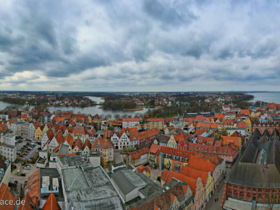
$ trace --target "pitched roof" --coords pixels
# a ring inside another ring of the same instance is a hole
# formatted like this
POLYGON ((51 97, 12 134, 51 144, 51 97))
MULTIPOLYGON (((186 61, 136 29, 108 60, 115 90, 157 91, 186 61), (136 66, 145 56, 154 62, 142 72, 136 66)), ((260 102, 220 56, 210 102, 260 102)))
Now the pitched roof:
POLYGON ((195 194, 196 190, 196 179, 189 177, 175 171, 171 170, 167 171, 169 170, 164 169, 162 173, 162 180, 165 181, 165 184, 169 183, 172 179, 176 179, 184 183, 185 182, 189 185, 194 194, 195 194))
POLYGON ((58 203, 54 194, 52 193, 51 193, 48 198, 48 199, 44 205, 42 209, 43 210, 61 210, 61 209, 58 203))
POLYGON ((101 138, 97 138, 97 140, 96 138, 92 144, 91 149, 91 150, 96 149, 106 149, 111 148, 109 149, 113 148, 113 146, 111 142, 107 140, 101 138))
POLYGON ((76 136, 86 135, 86 131, 85 127, 81 126, 75 126, 73 129, 72 133, 76 136))
POLYGON ((160 121, 164 122, 164 119, 162 118, 149 118, 148 117, 147 122, 156 122, 160 121))
POLYGON ((74 140, 71 134, 69 133, 68 133, 65 138, 65 141, 67 141, 71 148, 73 146, 74 140))
POLYGON ((237 127, 242 128, 246 128, 246 124, 242 119, 237 125, 237 127))
POLYGON ((40 174, 40 170, 38 170, 36 171, 28 177, 27 183, 25 187, 25 190, 28 190, 28 192, 31 198, 33 203, 37 206, 38 204, 38 200, 40 200, 40 182, 39 178, 40 174))
POLYGON ((234 144, 234 145, 239 147, 240 145, 241 147, 241 139, 240 137, 230 136, 221 136, 222 144, 225 145, 230 144, 234 144))
MULTIPOLYGON (((11 202, 16 203, 16 200, 12 193, 10 192, 10 188, 4 183, 3 182, 0 188, 0 200, 2 201, 13 201, 11 202)), ((4 204, 1 208, 1 209, 10 210, 14 210, 15 205, 9 205, 9 202, 6 204, 5 202, 4 204)))
POLYGON ((192 168, 188 166, 182 166, 182 168, 181 173, 186 176, 190 177, 196 180, 200 177, 204 185, 205 187, 206 185, 208 176, 208 172, 207 172, 200 170, 192 168))
POLYGON ((83 147, 83 141, 82 143, 81 139, 77 138, 74 142, 73 144, 73 148, 76 147, 77 147, 81 150, 83 147))
POLYGON ((55 137, 59 145, 60 144, 64 142, 64 138, 63 134, 61 130, 60 130, 56 133, 55 137))
POLYGON ((85 142, 83 145, 83 151, 87 146, 90 150, 91 148, 91 144, 89 140, 87 138, 85 142))
POLYGON ((131 152, 129 155, 130 158, 133 159, 138 159, 143 155, 149 152, 149 148, 145 147, 145 148, 131 152))
POLYGON ((222 113, 215 113, 214 116, 214 118, 220 119, 224 118, 224 114, 222 113))
POLYGON ((133 208, 128 208, 131 210, 157 210, 161 209, 163 210, 170 209, 170 208, 173 203, 171 202, 174 201, 175 197, 177 198, 179 202, 184 202, 182 201, 186 198, 184 196, 188 187, 179 182, 177 184, 171 187, 167 190, 154 198, 148 200, 148 201, 141 205, 133 208))
POLYGON ((161 146, 160 146, 156 144, 152 144, 149 151, 150 153, 157 154, 160 150, 161 146))
POLYGON ((197 157, 192 155, 192 156, 189 157, 188 166, 195 169, 204 171, 213 173, 214 169, 215 171, 216 165, 209 160, 197 157))
POLYGON ((36 206, 33 202, 28 192, 27 192, 22 200, 23 201, 25 202, 20 202, 20 204, 18 208, 18 210, 31 210, 35 209, 36 206))
POLYGON ((49 140, 53 139, 54 135, 53 131, 51 130, 53 129, 48 129, 46 133, 46 135, 47 135, 49 140))

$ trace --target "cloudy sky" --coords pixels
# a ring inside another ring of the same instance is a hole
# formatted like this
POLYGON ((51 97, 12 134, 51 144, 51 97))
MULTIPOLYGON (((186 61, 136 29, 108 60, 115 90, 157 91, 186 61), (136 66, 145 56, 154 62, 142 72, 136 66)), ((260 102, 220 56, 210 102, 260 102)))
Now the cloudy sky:
POLYGON ((280 1, 222 0, 213 1, 201 0, 78 0, 1 0, 0 15, 0 90, 52 90, 91 91, 185 91, 230 90, 280 90, 280 1))

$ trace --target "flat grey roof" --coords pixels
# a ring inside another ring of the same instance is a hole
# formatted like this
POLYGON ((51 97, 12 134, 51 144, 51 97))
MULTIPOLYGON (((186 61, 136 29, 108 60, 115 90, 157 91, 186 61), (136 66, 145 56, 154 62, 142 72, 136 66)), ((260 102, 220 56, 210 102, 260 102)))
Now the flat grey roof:
POLYGON ((147 184, 138 175, 131 170, 127 169, 123 169, 125 170, 120 170, 115 173, 113 173, 112 178, 117 185, 118 187, 124 195, 128 194, 129 193, 133 190, 137 188, 142 188, 146 186, 147 184))
POLYGON ((75 168, 62 169, 62 173, 67 199, 69 203, 69 208, 74 207, 74 209, 84 209, 88 210, 93 209, 101 210, 106 209, 123 209, 120 199, 118 195, 107 176, 101 167, 93 168, 85 170, 80 167, 75 168))
MULTIPOLYGON (((56 199, 59 201, 64 201, 64 197, 63 192, 61 180, 60 176, 56 168, 40 168, 40 190, 42 186, 42 177, 45 176, 49 176, 50 178, 50 186, 52 186, 52 182, 53 180, 51 179, 55 178, 58 178, 59 182, 59 192, 57 196, 56 194, 56 199)), ((45 200, 49 199, 48 198, 48 196, 43 198, 41 193, 41 198, 45 200)))

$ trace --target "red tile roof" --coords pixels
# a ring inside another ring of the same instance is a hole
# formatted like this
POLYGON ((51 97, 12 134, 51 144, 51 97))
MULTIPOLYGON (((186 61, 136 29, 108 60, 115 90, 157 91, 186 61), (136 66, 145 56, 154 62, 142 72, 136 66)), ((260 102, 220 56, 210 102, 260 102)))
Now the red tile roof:
POLYGON ((216 167, 216 164, 213 163, 209 160, 197 157, 192 155, 192 156, 189 157, 188 166, 195 169, 204 171, 208 172, 212 172, 210 173, 212 174, 216 167))
POLYGON ((33 202, 28 192, 27 192, 22 200, 22 202, 20 202, 20 204, 18 208, 18 210, 31 210, 35 209, 35 205, 36 206, 33 202))
POLYGON ((208 172, 207 172, 200 170, 192 168, 188 166, 182 166, 182 168, 181 173, 186 176, 190 177, 196 180, 199 178, 201 178, 202 182, 204 184, 204 188, 206 185, 208 176, 208 172))
POLYGON ((0 188, 0 201, 8 201, 7 205, 6 203, 3 203, 5 204, 0 206, 0 209, 10 210, 14 210, 15 206, 13 205, 9 205, 9 202, 12 201, 14 203, 16 203, 16 200, 12 193, 10 192, 10 188, 4 183, 3 182, 0 188))
POLYGON ((40 199, 40 181, 39 176, 40 171, 38 170, 32 174, 28 177, 27 183, 24 189, 27 190, 28 188, 28 192, 31 198, 33 203, 37 206, 40 199))
POLYGON ((148 117, 147 122, 156 122, 154 121, 158 122, 159 121, 164 122, 164 119, 162 118, 149 118, 148 117))
POLYGON ((61 209, 58 203, 54 194, 52 193, 51 193, 48 198, 48 199, 44 205, 42 209, 43 210, 61 210, 61 209))
POLYGON ((178 180, 184 183, 184 182, 188 184, 190 187, 194 195, 196 191, 196 179, 194 179, 172 170, 168 171, 165 168, 162 173, 162 179, 165 183, 166 184, 170 182, 173 178, 178 180))
POLYGON ((143 155, 148 153, 149 152, 149 148, 145 147, 145 148, 131 152, 129 155, 130 158, 133 159, 138 159, 143 155))
POLYGON ((57 139, 58 144, 60 144, 64 142, 64 137, 62 131, 59 130, 56 134, 55 137, 56 141, 57 139))
POLYGON ((65 141, 67 141, 71 148, 73 146, 74 140, 71 134, 69 133, 68 133, 65 138, 65 141))
POLYGON ((158 154, 158 153, 160 150, 161 146, 160 146, 156 144, 152 144, 150 148, 149 152, 154 154, 158 154))

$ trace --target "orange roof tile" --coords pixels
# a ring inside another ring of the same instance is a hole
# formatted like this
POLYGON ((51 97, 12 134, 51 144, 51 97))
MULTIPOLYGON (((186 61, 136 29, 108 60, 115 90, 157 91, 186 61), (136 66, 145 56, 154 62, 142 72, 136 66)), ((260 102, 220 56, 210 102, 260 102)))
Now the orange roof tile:
POLYGON ((150 151, 148 152, 155 154, 157 154, 160 150, 161 146, 160 146, 156 144, 152 144, 150 148, 150 151))
POLYGON ((181 174, 182 172, 182 174, 195 179, 196 180, 200 177, 205 187, 206 185, 208 176, 208 172, 203 171, 189 167, 190 166, 182 166, 181 174))
POLYGON ((22 200, 23 201, 25 202, 20 202, 20 204, 18 208, 18 210, 31 210, 35 209, 36 206, 33 202, 28 192, 27 192, 22 200))
POLYGON ((7 205, 6 203, 3 203, 5 204, 0 206, 0 209, 10 210, 14 210, 15 206, 13 205, 9 205, 9 202, 12 201, 14 203, 16 203, 16 200, 12 193, 10 192, 10 188, 4 183, 3 182, 0 188, 0 200, 3 201, 8 201, 7 205))
POLYGON ((129 155, 130 158, 134 159, 138 159, 143 155, 149 152, 149 148, 145 147, 145 148, 135 151, 131 152, 129 155))
POLYGON ((54 194, 52 193, 51 193, 48 198, 48 199, 44 205, 42 209, 43 210, 61 210, 61 209, 54 194))
POLYGON ((214 169, 215 171, 216 165, 209 160, 197 157, 192 155, 192 156, 189 157, 188 166, 195 169, 204 171, 213 173, 214 169))
POLYGON ((68 133, 65 138, 65 141, 67 141, 71 148, 73 146, 74 140, 71 134, 69 133, 68 133))
POLYGON ((60 144, 64 142, 64 138, 63 134, 61 130, 60 130, 56 133, 55 138, 57 140, 58 144, 60 144))

